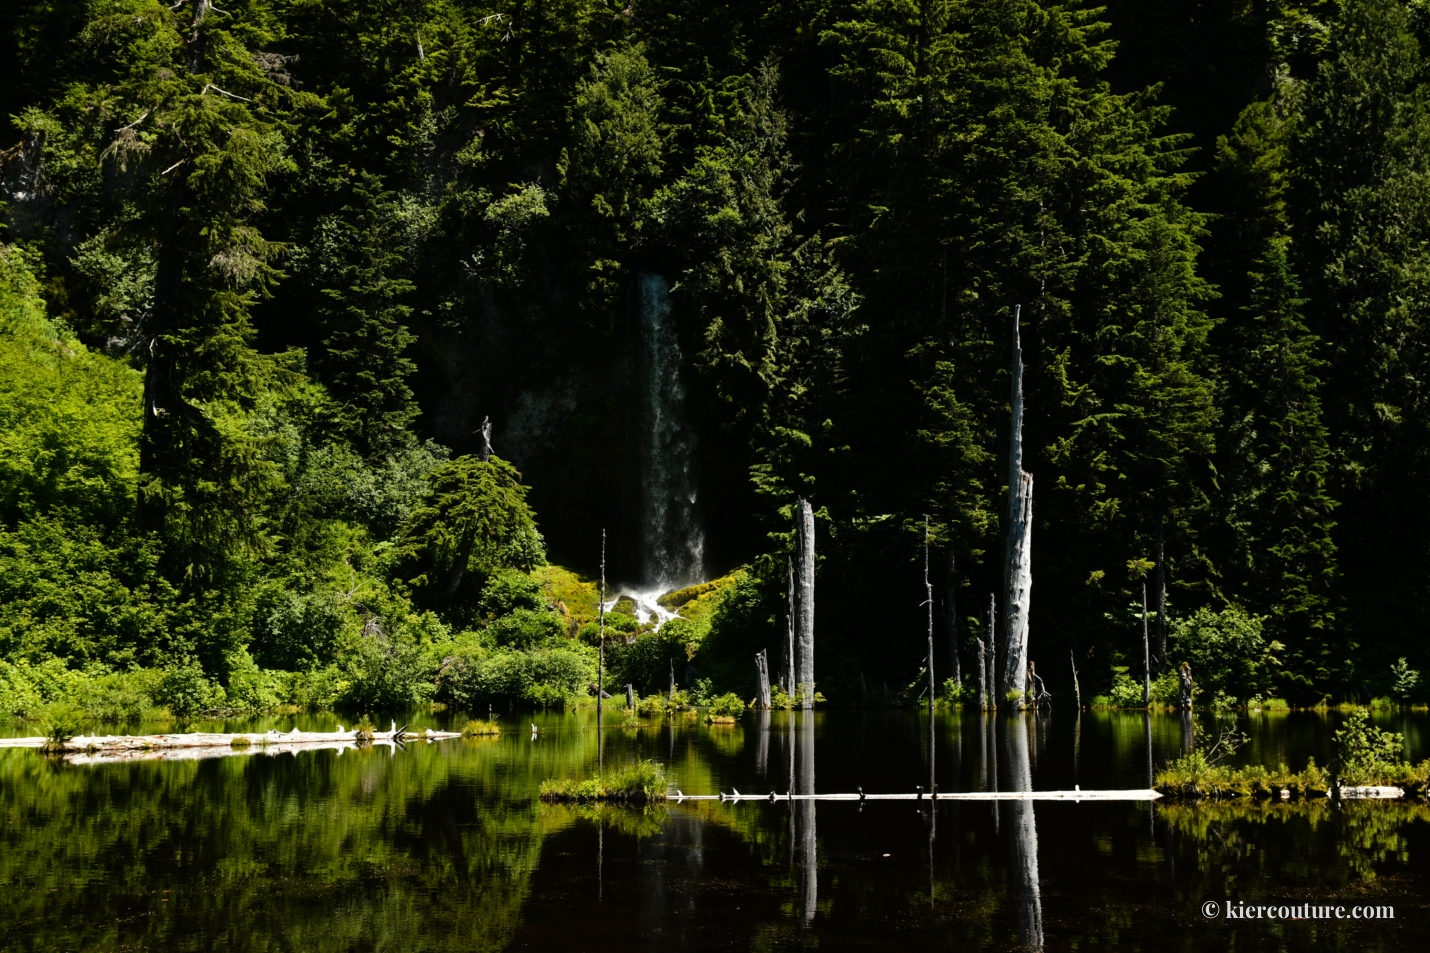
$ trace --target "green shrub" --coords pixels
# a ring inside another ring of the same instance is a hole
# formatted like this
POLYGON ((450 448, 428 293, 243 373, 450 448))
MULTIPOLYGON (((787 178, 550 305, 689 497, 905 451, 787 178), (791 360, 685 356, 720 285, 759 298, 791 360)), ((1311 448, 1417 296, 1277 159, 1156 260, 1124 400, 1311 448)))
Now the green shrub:
POLYGON ((282 683, 281 678, 274 673, 260 669, 246 650, 240 649, 229 654, 228 661, 229 675, 227 689, 227 700, 230 707, 246 711, 260 712, 272 709, 280 703, 282 683))
POLYGON ((582 780, 568 779, 549 779, 541 783, 539 798, 544 801, 569 802, 610 801, 633 804, 639 804, 665 799, 668 785, 663 767, 656 762, 645 760, 630 766, 606 773, 603 777, 582 780))
POLYGON ((727 693, 713 700, 709 707, 709 713, 716 716, 731 717, 736 717, 743 713, 746 707, 744 700, 738 695, 734 693, 727 693))
POLYGON ((348 692, 349 681, 338 666, 334 664, 304 672, 278 672, 272 673, 278 683, 279 701, 306 711, 331 711, 348 692))
POLYGON ((16 718, 27 718, 36 714, 46 702, 28 670, 29 666, 24 663, 13 663, 0 659, 0 715, 16 718))
POLYGON ((1362 707, 1351 711, 1332 737, 1335 756, 1334 770, 1342 780, 1351 784, 1369 783, 1403 761, 1404 739, 1402 735, 1377 728, 1369 722, 1369 712, 1362 707))
POLYGON ((332 660, 343 628, 345 614, 333 594, 306 587, 300 589, 290 588, 290 584, 274 582, 261 588, 255 598, 250 649, 255 660, 265 668, 295 671, 305 670, 332 660))
POLYGON ((540 582, 527 573, 515 569, 505 568, 497 571, 485 580, 478 603, 478 612, 483 619, 490 621, 520 611, 549 611, 540 582))
POLYGON ((1178 664, 1184 661, 1190 664, 1195 683, 1207 696, 1221 691, 1228 696, 1245 697, 1267 690, 1280 671, 1279 653, 1285 648, 1278 642, 1268 642, 1263 635, 1263 617, 1249 614, 1235 605, 1218 611, 1203 607, 1188 617, 1170 620, 1171 661, 1178 664))
POLYGON ((539 608, 520 607, 515 609, 509 614, 495 618, 483 631, 491 638, 494 645, 523 649, 532 649, 547 643, 565 639, 566 626, 561 617, 549 608, 543 606, 539 608))
POLYGON ((177 717, 186 717, 222 705, 225 699, 224 689, 208 679, 198 661, 190 659, 165 668, 156 688, 155 701, 166 707, 177 717))
POLYGON ((437 682, 437 699, 454 707, 469 711, 480 711, 490 704, 526 703, 544 706, 563 704, 585 696, 587 685, 595 681, 596 659, 594 651, 582 646, 569 644, 525 652, 507 647, 486 650, 468 645, 448 660, 437 682))
POLYGON ((1416 670, 1410 668, 1405 657, 1401 657, 1391 666, 1392 676, 1392 694, 1399 700, 1402 705, 1409 703, 1412 694, 1421 679, 1420 673, 1416 670))
POLYGON ((1117 708, 1145 708, 1143 682, 1129 675, 1126 666, 1115 666, 1113 672, 1113 682, 1108 697, 1108 707, 1117 708))
POLYGON ((89 677, 77 687, 75 700, 89 719, 104 724, 134 723, 154 717, 165 674, 161 669, 135 669, 124 672, 110 672, 89 677))

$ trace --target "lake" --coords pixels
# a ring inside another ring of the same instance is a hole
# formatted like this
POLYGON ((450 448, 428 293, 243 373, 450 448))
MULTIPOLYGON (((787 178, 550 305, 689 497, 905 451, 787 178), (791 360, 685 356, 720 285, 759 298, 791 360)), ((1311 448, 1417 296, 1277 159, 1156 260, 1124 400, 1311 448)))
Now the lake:
MULTIPOLYGON (((1149 759, 1159 766, 1187 743, 1181 718, 1121 712, 928 716, 900 711, 748 714, 735 726, 639 721, 608 712, 599 755, 593 712, 505 716, 512 730, 497 739, 459 739, 387 748, 73 766, 30 750, 0 749, 0 905, 5 951, 355 951, 1012 950, 1402 950, 1430 938, 1430 810, 1422 803, 1170 805, 1128 802, 687 802, 638 811, 539 804, 536 788, 548 776, 585 776, 638 759, 657 759, 684 793, 906 792, 935 782, 941 791, 1146 788, 1149 759), (1308 904, 1342 909, 1343 918, 1303 916, 1324 911, 1278 909, 1308 904)), ((1308 755, 1327 761, 1336 715, 1289 713, 1239 716, 1251 739, 1237 758, 1301 765, 1308 755)), ((1405 733, 1411 758, 1426 758, 1424 715, 1377 717, 1378 725, 1405 733)), ((207 729, 333 728, 327 716, 203 726, 207 729)), ((410 724, 444 728, 442 715, 413 716, 410 724)))

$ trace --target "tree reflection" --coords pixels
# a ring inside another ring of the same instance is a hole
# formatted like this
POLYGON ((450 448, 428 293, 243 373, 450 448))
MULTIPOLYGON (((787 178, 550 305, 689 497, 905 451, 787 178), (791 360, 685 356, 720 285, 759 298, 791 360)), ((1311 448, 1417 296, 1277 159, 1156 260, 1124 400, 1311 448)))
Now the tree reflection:
MULTIPOLYGON (((814 920, 818 901, 818 871, 816 826, 817 802, 811 799, 792 801, 795 861, 803 926, 809 927, 814 920)), ((798 767, 791 790, 797 794, 815 794, 815 732, 813 711, 806 709, 798 714, 799 726, 796 734, 795 755, 798 767)))
MULTIPOLYGON (((1010 873, 1015 895, 1020 944, 1024 949, 1041 950, 1044 944, 1038 865, 1038 843, 1033 802, 1028 801, 1008 801, 1001 804, 1009 844, 1010 873)), ((1032 791, 1032 781, 1029 722, 1033 715, 1017 714, 1007 720, 1002 755, 1006 791, 1032 791)))

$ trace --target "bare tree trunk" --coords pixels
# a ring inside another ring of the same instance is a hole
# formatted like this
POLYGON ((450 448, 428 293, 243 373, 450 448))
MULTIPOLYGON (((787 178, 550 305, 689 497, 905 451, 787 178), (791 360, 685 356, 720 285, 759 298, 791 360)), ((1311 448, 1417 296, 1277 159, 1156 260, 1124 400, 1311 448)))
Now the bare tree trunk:
POLYGON ((1070 649, 1070 660, 1075 696, 1075 702, 1078 710, 1081 711, 1081 705, 1080 690, 1077 671, 1075 661, 1075 655, 1072 649, 1070 649))
POLYGON ((997 681, 998 677, 996 663, 997 655, 996 598, 994 594, 990 593, 989 598, 989 612, 987 632, 989 636, 988 647, 989 656, 985 678, 988 685, 988 692, 984 704, 985 710, 997 710, 997 681))
POLYGON ((480 435, 481 439, 479 453, 480 459, 485 462, 489 461, 492 451, 491 441, 492 429, 492 424, 489 416, 485 416, 480 428, 480 435))
POLYGON ((1031 565, 1032 499, 1033 476, 1025 471, 1021 476, 1017 497, 1018 507, 1010 524, 1007 559, 1001 692, 1006 696, 1023 690, 1028 657, 1030 593, 1032 580, 1031 565))
POLYGON ((795 625, 796 689, 802 697, 801 708, 812 708, 815 689, 814 658, 814 615, 815 551, 814 522, 812 508, 808 501, 801 498, 798 502, 796 534, 796 612, 795 625))
POLYGON ((950 665, 953 681, 961 686, 962 679, 961 662, 958 640, 957 590, 956 554, 951 547, 948 554, 946 614, 950 656, 950 665))
POLYGON ((1150 707, 1150 645, 1148 623, 1146 584, 1144 580, 1142 587, 1142 622, 1144 645, 1144 707, 1150 707))
POLYGON ((797 692, 796 681, 796 656, 795 621, 797 614, 796 604, 797 600, 796 586, 793 559, 787 559, 788 582, 787 591, 789 607, 786 620, 788 641, 786 654, 787 668, 787 675, 785 683, 785 691, 792 700, 797 692))
POLYGON ((1165 517, 1159 522, 1157 536, 1157 609, 1159 648, 1159 670, 1165 671, 1168 661, 1167 632, 1167 577, 1165 557, 1165 517))
POLYGON ((601 574, 598 613, 599 624, 597 699, 598 768, 598 772, 603 770, 603 744, 602 729, 604 685, 604 626, 605 600, 606 532, 603 527, 602 536, 600 570, 601 574))
POLYGON ((986 647, 984 642, 981 638, 977 639, 978 659, 977 675, 979 704, 980 710, 986 711, 989 706, 989 699, 987 693, 987 668, 986 647))
POLYGON ((1022 309, 1019 305, 1015 310, 1013 325, 1011 423, 1005 566, 1005 607, 1003 637, 1003 665, 1000 689, 1005 696, 1023 691, 1028 651, 1028 618, 1031 590, 1031 547, 1033 476, 1023 470, 1023 368, 1019 326, 1022 309))
POLYGON ((634 711, 636 707, 634 691, 632 682, 625 685, 626 707, 629 710, 634 711))
POLYGON ((755 655, 758 680, 758 704, 761 710, 769 710, 771 706, 771 693, 766 651, 762 649, 755 655))
POLYGON ((926 515, 925 520, 924 561, 924 582, 926 593, 927 617, 927 639, 928 707, 931 716, 934 710, 936 698, 936 684, 934 660, 934 608, 933 589, 929 576, 929 534, 928 519, 926 515))

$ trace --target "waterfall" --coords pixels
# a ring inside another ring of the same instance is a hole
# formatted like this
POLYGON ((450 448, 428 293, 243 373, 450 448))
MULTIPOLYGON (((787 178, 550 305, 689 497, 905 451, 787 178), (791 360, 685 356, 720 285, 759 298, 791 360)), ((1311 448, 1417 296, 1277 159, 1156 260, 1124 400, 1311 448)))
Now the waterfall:
POLYGON ((641 589, 664 591, 702 580, 703 535, 697 516, 697 495, 694 462, 696 437, 686 418, 681 349, 672 317, 667 281, 658 274, 644 273, 639 276, 644 392, 644 436, 640 469, 642 537, 641 562, 641 589))

